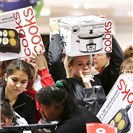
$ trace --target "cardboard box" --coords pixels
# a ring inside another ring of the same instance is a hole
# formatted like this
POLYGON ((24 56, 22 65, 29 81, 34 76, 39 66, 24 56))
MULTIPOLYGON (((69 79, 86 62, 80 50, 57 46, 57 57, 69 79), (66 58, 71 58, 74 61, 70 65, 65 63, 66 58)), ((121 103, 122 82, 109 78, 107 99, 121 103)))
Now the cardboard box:
POLYGON ((32 52, 43 51, 44 51, 44 47, 41 36, 40 35, 39 30, 35 17, 34 11, 32 7, 32 6, 24 8, 23 8, 7 12, 3 13, 0 14, 0 28, 12 29, 16 30, 19 35, 20 43, 20 51, 19 53, 7 52, 0 52, 0 61, 7 60, 29 56, 31 56, 32 52))
POLYGON ((60 18, 59 27, 60 25, 60 35, 61 35, 65 46, 66 54, 70 56, 89 55, 89 54, 104 53, 108 53, 112 52, 112 22, 109 20, 104 18, 100 18, 96 16, 92 15, 88 16, 84 16, 66 17, 60 18))
POLYGON ((132 124, 133 118, 133 83, 133 74, 121 74, 118 79, 114 85, 108 96, 106 101, 98 113, 97 116, 102 122, 103 123, 114 125, 116 128, 117 126, 118 133, 133 133, 133 122, 132 124))

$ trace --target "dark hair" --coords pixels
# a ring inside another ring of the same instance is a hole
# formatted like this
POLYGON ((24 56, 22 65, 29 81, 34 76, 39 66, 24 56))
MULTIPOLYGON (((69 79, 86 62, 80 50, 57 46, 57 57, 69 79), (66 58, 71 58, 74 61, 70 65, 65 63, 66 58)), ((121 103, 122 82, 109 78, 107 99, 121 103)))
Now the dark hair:
POLYGON ((111 53, 106 53, 107 58, 108 57, 111 57, 111 53))
POLYGON ((76 104, 76 103, 75 99, 70 95, 72 94, 69 94, 65 88, 60 88, 55 85, 50 85, 52 86, 47 86, 42 88, 38 93, 37 91, 36 97, 39 102, 43 105, 49 106, 53 105, 58 108, 58 107, 63 106, 64 106, 64 112, 61 113, 65 114, 71 112, 73 112, 75 108, 76 104))
POLYGON ((10 102, 8 98, 6 97, 5 97, 1 99, 0 104, 0 111, 1 113, 0 117, 2 115, 8 118, 8 119, 12 119, 12 125, 19 125, 17 121, 17 118, 20 118, 16 115, 15 114, 15 113, 11 105, 10 106, 10 102))
POLYGON ((6 60, 8 61, 2 61, 2 66, 1 64, 2 70, 2 77, 3 77, 6 71, 6 68, 11 60, 6 60))
POLYGON ((25 72, 28 76, 28 79, 30 79, 32 75, 31 74, 30 68, 28 63, 26 61, 17 59, 12 61, 11 61, 7 67, 6 72, 7 76, 12 75, 15 70, 21 70, 25 72))
POLYGON ((0 107, 1 111, 1 114, 5 116, 9 119, 10 119, 14 116, 14 112, 10 104, 9 105, 9 100, 6 98, 2 99, 1 99, 0 103, 1 109, 0 107))

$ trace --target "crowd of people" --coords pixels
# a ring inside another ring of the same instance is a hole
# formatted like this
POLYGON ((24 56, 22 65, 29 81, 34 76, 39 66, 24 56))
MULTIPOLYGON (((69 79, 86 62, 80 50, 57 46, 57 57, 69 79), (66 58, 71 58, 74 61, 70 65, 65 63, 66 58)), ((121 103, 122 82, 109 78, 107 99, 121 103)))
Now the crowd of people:
MULTIPOLYGON (((44 52, 39 50, 37 53, 33 53, 31 57, 19 59, 15 59, 8 61, 0 61, 0 89, 1 99, 0 104, 1 108, 1 127, 8 126, 35 124, 40 123, 38 124, 57 123, 56 127, 54 130, 55 133, 86 133, 86 123, 101 122, 96 116, 96 115, 106 100, 107 96, 120 74, 125 73, 133 73, 133 46, 130 45, 124 52, 113 35, 112 40, 112 52, 110 53, 99 54, 79 56, 71 57, 65 54, 64 50, 64 46, 62 38, 59 33, 59 25, 57 20, 50 23, 50 27, 52 34, 48 50, 44 52)), ((52 130, 41 129, 43 130, 38 130, 38 133, 50 133, 54 131, 52 130)))

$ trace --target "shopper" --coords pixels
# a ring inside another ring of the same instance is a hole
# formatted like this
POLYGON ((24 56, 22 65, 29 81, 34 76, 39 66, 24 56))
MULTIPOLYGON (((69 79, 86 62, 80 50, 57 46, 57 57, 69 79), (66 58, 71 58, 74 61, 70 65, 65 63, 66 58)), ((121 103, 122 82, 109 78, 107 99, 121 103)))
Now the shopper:
POLYGON ((36 94, 37 98, 41 105, 41 113, 44 118, 48 121, 58 121, 58 123, 55 133, 86 133, 86 123, 93 122, 100 122, 96 116, 94 115, 86 109, 84 107, 80 106, 77 105, 76 102, 72 96, 64 88, 60 88, 54 85, 46 87, 44 87, 36 94))
POLYGON ((53 35, 51 39, 51 44, 50 42, 48 53, 49 65, 54 65, 55 62, 62 62, 62 68, 62 69, 57 67, 56 67, 55 71, 60 72, 58 73, 62 74, 62 70, 61 72, 60 69, 66 71, 67 78, 65 77, 61 79, 65 85, 69 85, 70 86, 68 92, 70 92, 78 101, 78 102, 89 110, 94 114, 98 114, 97 113, 103 104, 106 98, 105 97, 104 90, 99 79, 95 76, 93 77, 91 74, 92 68, 91 70, 92 64, 92 57, 88 55, 84 56, 80 56, 72 57, 67 56, 64 60, 62 60, 63 46, 63 41, 61 37, 57 31, 58 27, 58 22, 53 20, 53 23, 50 24, 51 30, 51 31, 53 34, 53 35), (64 70, 63 67, 65 68, 64 70))
POLYGON ((27 86, 28 82, 31 77, 31 72, 29 66, 29 64, 25 61, 17 59, 12 61, 11 61, 8 66, 6 70, 5 77, 5 85, 1 85, 1 93, 2 97, 7 97, 9 99, 10 103, 10 104, 13 108, 21 117, 25 118, 29 125, 35 123, 35 114, 36 110, 35 103, 32 97, 31 97, 25 93, 25 90, 27 86))
POLYGON ((96 77, 98 76, 93 76, 89 73, 91 73, 92 59, 92 57, 88 55, 84 55, 86 56, 78 56, 74 57, 66 56, 66 65, 67 63, 66 69, 69 76, 70 77, 62 80, 60 80, 66 87, 68 92, 74 96, 77 100, 79 104, 83 106, 92 112, 93 114, 97 114, 97 113, 105 101, 106 99, 103 87, 102 88, 100 80, 96 77))
POLYGON ((109 65, 110 61, 110 57, 109 53, 105 54, 94 54, 93 59, 93 63, 94 67, 98 72, 99 73, 100 73, 109 65))
POLYGON ((104 69, 97 75, 99 78, 105 91, 105 94, 108 95, 108 94, 112 88, 114 84, 118 78, 119 77, 120 67, 124 59, 124 55, 122 50, 119 44, 115 38, 114 37, 113 35, 112 38, 112 52, 108 54, 105 55, 108 56, 109 60, 109 62, 105 68, 104 66, 104 69))

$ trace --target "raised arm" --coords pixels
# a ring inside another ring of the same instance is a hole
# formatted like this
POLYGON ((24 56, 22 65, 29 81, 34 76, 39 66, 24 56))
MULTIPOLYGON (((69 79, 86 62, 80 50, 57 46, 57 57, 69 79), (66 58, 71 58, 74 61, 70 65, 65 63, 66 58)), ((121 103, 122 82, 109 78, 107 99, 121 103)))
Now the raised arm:
POLYGON ((49 47, 48 52, 48 63, 50 66, 56 62, 61 61, 62 57, 61 56, 63 49, 64 46, 63 45, 62 38, 59 34, 59 26, 58 19, 54 20, 51 20, 49 25, 52 36, 51 38, 49 47))
POLYGON ((51 75, 50 73, 49 75, 49 71, 47 66, 47 62, 45 57, 42 52, 39 52, 35 54, 34 52, 33 55, 31 58, 37 66, 39 71, 39 74, 41 78, 41 82, 42 86, 48 86, 54 84, 54 81, 51 75))

